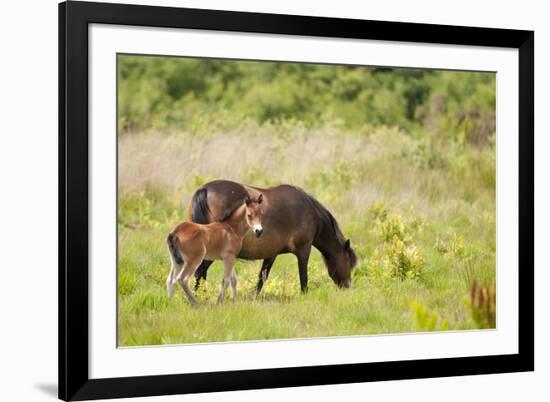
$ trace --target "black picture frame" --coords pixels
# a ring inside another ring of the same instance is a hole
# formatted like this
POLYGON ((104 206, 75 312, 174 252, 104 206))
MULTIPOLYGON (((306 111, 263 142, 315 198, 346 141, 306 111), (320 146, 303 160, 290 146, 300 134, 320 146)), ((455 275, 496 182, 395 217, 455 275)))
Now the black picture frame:
POLYGON ((160 395, 390 380, 528 371, 534 370, 534 32, 530 31, 360 20, 177 8, 70 1, 59 5, 59 398, 66 400, 79 400, 160 395), (380 40, 513 48, 519 50, 519 150, 519 258, 518 262, 519 288, 519 342, 517 354, 320 366, 98 379, 89 379, 88 322, 88 211, 88 27, 91 23, 195 29, 380 40))

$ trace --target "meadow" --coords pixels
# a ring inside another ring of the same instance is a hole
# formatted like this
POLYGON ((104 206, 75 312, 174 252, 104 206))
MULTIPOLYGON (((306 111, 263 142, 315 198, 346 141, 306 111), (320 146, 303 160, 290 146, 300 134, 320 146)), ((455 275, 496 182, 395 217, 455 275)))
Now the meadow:
POLYGON ((183 86, 170 92, 170 77, 189 77, 189 69, 206 66, 195 60, 129 57, 119 60, 118 229, 118 345, 127 346, 358 335, 495 328, 495 152, 494 119, 494 75, 473 73, 390 71, 375 72, 364 68, 352 69, 320 66, 304 72, 276 63, 206 62, 213 69, 206 83, 183 86), (215 304, 223 271, 221 263, 215 261, 197 295, 203 306, 192 309, 180 287, 173 298, 167 298, 165 282, 170 266, 165 240, 168 232, 179 222, 187 219, 187 205, 194 191, 201 185, 218 177, 264 187, 286 182, 304 188, 332 212, 359 258, 350 290, 338 290, 331 280, 318 252, 314 249, 309 263, 309 293, 300 294, 296 257, 292 255, 279 255, 259 297, 254 290, 262 261, 237 261, 236 269, 239 279, 237 303, 215 304), (275 69, 280 79, 274 81, 269 74, 275 69), (258 81, 242 88, 245 79, 258 81))

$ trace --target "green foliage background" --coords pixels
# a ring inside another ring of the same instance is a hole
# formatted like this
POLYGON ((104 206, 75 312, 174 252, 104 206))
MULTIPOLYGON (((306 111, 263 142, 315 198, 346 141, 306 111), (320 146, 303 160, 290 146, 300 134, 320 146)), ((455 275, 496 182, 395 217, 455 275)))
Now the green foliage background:
POLYGON ((119 250, 118 273, 119 303, 119 345, 136 345, 406 332, 495 327, 473 318, 469 291, 473 280, 492 286, 495 278, 495 75, 491 73, 360 67, 118 55, 119 167, 119 250), (174 299, 167 299, 164 285, 170 264, 164 241, 169 230, 187 216, 187 204, 195 188, 216 177, 262 186, 290 183, 306 189, 332 211, 360 258, 350 291, 338 291, 330 280, 319 253, 314 252, 309 263, 310 293, 300 296, 296 261, 292 255, 279 256, 261 296, 256 298, 253 291, 261 262, 238 262, 239 302, 214 307, 220 279, 221 264, 215 263, 199 296, 206 306, 194 311, 179 289, 174 299))
POLYGON ((396 126, 421 136, 425 128, 445 130, 448 136, 460 135, 463 130, 471 142, 478 143, 488 139, 495 129, 495 75, 487 73, 463 72, 410 69, 375 68, 289 63, 260 62, 132 56, 119 56, 119 129, 121 133, 146 129, 169 130, 194 130, 199 126, 215 122, 225 129, 238 127, 246 118, 261 124, 268 122, 276 124, 286 120, 298 121, 309 127, 318 127, 330 123, 350 129, 376 125, 396 126))

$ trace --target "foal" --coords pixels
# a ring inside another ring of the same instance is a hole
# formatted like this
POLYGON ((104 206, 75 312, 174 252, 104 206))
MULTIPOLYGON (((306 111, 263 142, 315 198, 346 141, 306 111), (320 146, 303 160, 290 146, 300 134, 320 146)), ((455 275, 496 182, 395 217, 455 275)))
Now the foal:
POLYGON ((241 249, 244 236, 251 227, 256 237, 260 236, 263 231, 261 224, 261 205, 263 197, 261 194, 254 203, 248 198, 239 203, 224 221, 205 224, 198 224, 190 222, 179 223, 168 236, 167 242, 172 264, 170 273, 166 281, 168 296, 172 297, 177 281, 181 285, 192 305, 199 303, 188 286, 189 280, 203 260, 223 260, 224 268, 222 283, 218 303, 223 303, 224 295, 229 284, 231 282, 233 302, 236 298, 236 292, 237 278, 234 269, 234 262, 241 249))

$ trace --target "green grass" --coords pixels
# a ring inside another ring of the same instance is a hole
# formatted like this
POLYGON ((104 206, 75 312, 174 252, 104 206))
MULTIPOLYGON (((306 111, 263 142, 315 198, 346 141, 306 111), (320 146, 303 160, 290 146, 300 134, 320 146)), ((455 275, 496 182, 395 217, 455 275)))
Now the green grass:
POLYGON ((207 135, 198 136, 190 132, 168 133, 147 132, 119 137, 119 250, 118 273, 119 301, 118 321, 120 346, 399 333, 419 331, 472 329, 480 327, 470 314, 469 293, 473 277, 492 286, 495 279, 495 161, 493 144, 481 149, 465 143, 443 142, 430 133, 414 136, 401 130, 383 127, 357 133, 328 125, 321 128, 303 128, 300 124, 274 125, 252 125, 248 123, 239 129, 219 132, 213 129, 207 135), (315 249, 309 263, 309 293, 300 295, 296 258, 292 255, 280 255, 261 294, 257 299, 254 290, 261 261, 239 261, 236 266, 238 277, 238 302, 215 305, 221 279, 222 264, 216 261, 209 271, 208 280, 197 295, 203 306, 192 309, 179 286, 172 300, 166 296, 165 281, 171 266, 164 240, 170 229, 187 216, 187 204, 194 190, 203 183, 214 178, 226 178, 261 186, 290 183, 303 187, 332 211, 359 257, 351 290, 338 290, 329 277, 320 255, 315 249))

